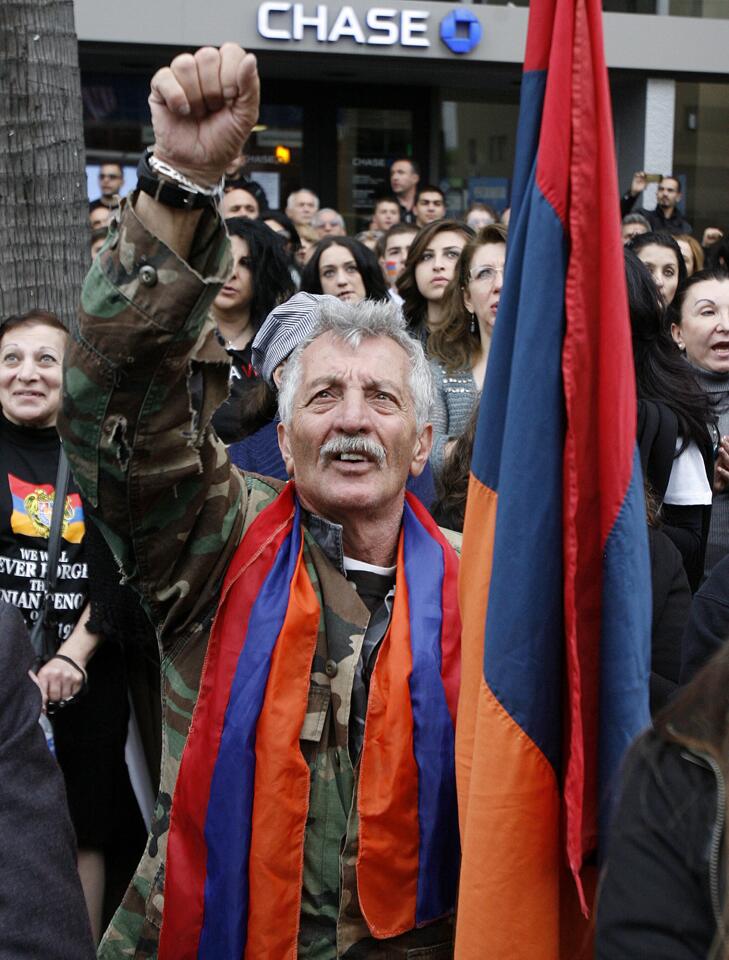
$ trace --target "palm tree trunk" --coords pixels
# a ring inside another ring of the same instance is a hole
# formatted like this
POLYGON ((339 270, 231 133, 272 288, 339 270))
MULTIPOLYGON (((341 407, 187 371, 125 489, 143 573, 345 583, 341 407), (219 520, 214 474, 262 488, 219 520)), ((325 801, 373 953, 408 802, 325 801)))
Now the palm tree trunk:
POLYGON ((80 79, 72 0, 0 0, 2 11, 0 18, 0 319, 35 308, 53 311, 67 324, 76 313, 81 284, 90 259, 80 79))

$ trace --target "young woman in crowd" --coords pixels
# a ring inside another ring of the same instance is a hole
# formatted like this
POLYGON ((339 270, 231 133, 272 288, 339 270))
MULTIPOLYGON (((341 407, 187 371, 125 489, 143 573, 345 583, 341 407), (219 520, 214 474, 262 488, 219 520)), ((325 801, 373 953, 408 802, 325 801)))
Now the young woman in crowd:
POLYGON ((665 305, 668 306, 672 301, 679 285, 685 281, 687 274, 686 267, 680 248, 672 235, 661 232, 648 232, 634 237, 628 245, 648 268, 665 305))
POLYGON ((712 498, 713 464, 713 443, 711 433, 714 418, 711 405, 677 352, 666 330, 665 312, 662 301, 647 269, 630 249, 625 249, 625 262, 638 400, 638 442, 644 474, 651 496, 656 500, 664 530, 681 553, 692 590, 696 590, 702 577, 712 498))
POLYGON ((431 333, 428 343, 435 388, 435 400, 432 417, 434 432, 434 442, 431 460, 436 478, 440 473, 453 441, 463 430, 482 390, 491 339, 501 292, 506 252, 507 229, 499 224, 492 224, 481 229, 463 248, 454 274, 445 291, 442 302, 442 322, 431 333))
POLYGON ((345 302, 356 303, 363 299, 384 300, 388 297, 386 285, 375 254, 360 242, 348 237, 326 237, 317 244, 302 273, 301 291, 314 294, 329 294, 345 302))
POLYGON ((251 360, 251 342, 262 322, 275 305, 289 298, 295 291, 284 247, 279 236, 262 222, 236 217, 225 221, 230 236, 234 264, 232 274, 213 303, 212 314, 221 341, 231 359, 230 394, 228 399, 214 414, 212 422, 219 437, 226 443, 232 443, 256 429, 265 411, 260 409, 255 375, 251 360))
POLYGON ((707 546, 705 568, 705 574, 729 551, 729 414, 729 274, 723 270, 704 270, 694 274, 680 288, 669 312, 671 334, 678 348, 685 357, 696 380, 711 402, 713 414, 718 418, 718 432, 715 437, 717 460, 714 478, 714 496, 707 546))
POLYGON ((729 644, 724 647, 654 720, 653 729, 639 739, 626 760, 621 792, 609 834, 607 857, 599 888, 596 946, 596 960, 631 960, 639 957, 666 960, 726 960, 729 956, 729 868, 726 853, 727 800, 729 783, 729 644))
MULTIPOLYGON (((58 760, 66 782, 66 794, 78 844, 78 866, 95 940, 100 937, 105 880, 105 850, 130 816, 128 807, 119 806, 131 796, 124 758, 128 713, 121 649, 114 643, 101 643, 100 626, 93 623, 90 596, 94 573, 87 546, 89 528, 85 510, 72 478, 68 486, 63 520, 55 621, 48 626, 49 642, 56 653, 38 671, 37 679, 45 697, 59 708, 52 718, 58 760)), ((61 397, 62 369, 67 334, 55 315, 39 310, 7 320, 0 329, 0 490, 0 587, 5 598, 14 598, 30 629, 38 616, 45 593, 45 570, 60 448, 56 422, 61 397)), ((28 823, 28 842, 32 842, 33 824, 28 823)))
POLYGON ((696 238, 688 234, 682 234, 675 237, 677 243, 681 251, 685 264, 688 278, 696 272, 702 270, 704 266, 705 257, 703 249, 696 238))
POLYGON ((429 334, 440 326, 444 318, 442 302, 446 287, 453 276, 463 247, 474 235, 473 230, 464 224, 453 220, 439 220, 423 228, 416 236, 409 249, 405 266, 397 282, 397 292, 403 300, 402 309, 411 334, 425 343, 429 334))

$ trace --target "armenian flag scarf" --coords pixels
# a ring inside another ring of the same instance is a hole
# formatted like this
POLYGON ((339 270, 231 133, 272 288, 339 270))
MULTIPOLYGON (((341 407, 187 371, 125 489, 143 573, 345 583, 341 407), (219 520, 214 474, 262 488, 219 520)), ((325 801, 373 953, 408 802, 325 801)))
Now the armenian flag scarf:
MULTIPOLYGON (((210 639, 198 697, 174 792, 167 851, 164 912, 159 951, 160 960, 229 960, 296 956, 302 881, 303 849, 310 785, 309 770, 299 746, 321 613, 304 557, 301 514, 292 482, 250 525, 228 569, 210 639)), ((408 493, 398 547, 395 596, 390 626, 383 640, 371 680, 358 789, 360 828, 357 874, 360 906, 374 937, 388 938, 451 912, 455 902, 459 854, 454 771, 454 724, 460 674, 460 620, 457 603, 457 556, 419 501, 408 493)))

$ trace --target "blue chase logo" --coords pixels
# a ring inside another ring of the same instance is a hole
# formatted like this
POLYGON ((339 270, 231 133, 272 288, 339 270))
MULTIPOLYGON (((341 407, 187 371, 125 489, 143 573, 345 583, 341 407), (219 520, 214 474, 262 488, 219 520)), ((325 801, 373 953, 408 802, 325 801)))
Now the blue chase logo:
POLYGON ((440 25, 440 38, 451 51, 456 54, 470 53, 480 42, 482 34, 481 24, 475 14, 466 9, 451 12, 445 16, 440 25))

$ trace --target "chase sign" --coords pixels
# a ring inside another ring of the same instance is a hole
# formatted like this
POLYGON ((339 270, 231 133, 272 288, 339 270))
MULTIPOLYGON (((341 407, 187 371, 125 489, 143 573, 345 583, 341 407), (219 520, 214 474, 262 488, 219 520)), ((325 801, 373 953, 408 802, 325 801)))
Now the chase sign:
POLYGON ((440 23, 440 38, 453 53, 459 54, 468 53, 476 47, 480 41, 482 32, 479 20, 471 11, 465 9, 453 11, 446 15, 440 23))
MULTIPOLYGON (((381 7, 355 8, 351 5, 342 5, 281 0, 267 0, 259 5, 257 15, 257 32, 264 40, 296 42, 313 39, 319 44, 335 45, 341 41, 376 47, 430 48, 431 42, 428 35, 431 12, 426 9, 381 7)), ((440 25, 440 38, 450 51, 457 54, 471 52, 481 39, 481 26, 476 16, 468 11, 457 10, 444 16, 440 25)))

